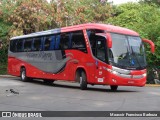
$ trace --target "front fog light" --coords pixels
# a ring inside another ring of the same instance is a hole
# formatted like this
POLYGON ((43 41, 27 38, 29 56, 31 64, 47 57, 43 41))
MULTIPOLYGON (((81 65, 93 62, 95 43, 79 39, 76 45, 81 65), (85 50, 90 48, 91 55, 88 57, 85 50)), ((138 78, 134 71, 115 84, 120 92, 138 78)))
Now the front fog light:
POLYGON ((118 82, 114 79, 111 80, 115 83, 118 82))
POLYGON ((146 77, 148 75, 145 73, 144 72, 143 77, 146 77))

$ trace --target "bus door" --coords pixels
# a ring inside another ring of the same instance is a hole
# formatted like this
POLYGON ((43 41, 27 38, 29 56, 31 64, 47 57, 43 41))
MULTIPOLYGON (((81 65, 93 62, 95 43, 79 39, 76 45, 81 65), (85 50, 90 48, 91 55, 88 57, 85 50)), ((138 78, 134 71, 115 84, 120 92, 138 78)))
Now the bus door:
POLYGON ((95 81, 96 80, 95 82, 100 84, 106 82, 104 81, 105 79, 105 72, 103 68, 106 64, 106 41, 105 43, 106 39, 106 38, 101 36, 97 36, 96 39, 95 51, 94 52, 96 53, 93 53, 96 58, 95 61, 95 65, 94 63, 95 67, 94 66, 95 70, 95 79, 96 77, 95 81))

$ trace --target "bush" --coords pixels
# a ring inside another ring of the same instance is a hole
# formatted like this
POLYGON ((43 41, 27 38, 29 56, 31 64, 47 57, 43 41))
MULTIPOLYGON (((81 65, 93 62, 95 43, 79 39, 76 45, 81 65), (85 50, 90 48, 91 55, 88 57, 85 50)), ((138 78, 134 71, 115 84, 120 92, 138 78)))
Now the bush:
POLYGON ((0 49, 0 74, 7 74, 7 63, 8 53, 7 55, 8 51, 7 53, 8 49, 7 51, 7 45, 6 47, 2 47, 2 49, 0 49))
POLYGON ((147 83, 150 84, 156 84, 154 79, 158 79, 159 81, 160 75, 160 67, 155 66, 157 67, 153 66, 149 66, 147 69, 147 83), (157 71, 158 75, 156 77, 155 71, 157 71))

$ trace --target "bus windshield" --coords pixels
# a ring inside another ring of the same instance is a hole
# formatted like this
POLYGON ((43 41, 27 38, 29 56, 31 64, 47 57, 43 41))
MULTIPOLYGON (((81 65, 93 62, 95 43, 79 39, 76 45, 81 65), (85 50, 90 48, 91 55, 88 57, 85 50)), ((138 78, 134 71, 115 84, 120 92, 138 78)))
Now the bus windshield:
POLYGON ((136 36, 123 35, 121 34, 111 33, 112 43, 112 48, 109 49, 109 63, 114 66, 125 69, 135 69, 140 70, 146 68, 146 62, 144 46, 140 37, 136 36))

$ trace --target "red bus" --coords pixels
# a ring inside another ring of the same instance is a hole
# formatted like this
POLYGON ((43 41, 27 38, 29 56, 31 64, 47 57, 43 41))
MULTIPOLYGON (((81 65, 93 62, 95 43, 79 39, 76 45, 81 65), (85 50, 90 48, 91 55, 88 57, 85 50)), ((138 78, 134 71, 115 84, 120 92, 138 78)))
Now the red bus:
POLYGON ((90 23, 55 29, 49 30, 15 37, 11 38, 9 47, 8 58, 8 73, 14 76, 20 76, 22 81, 27 81, 33 79, 43 79, 45 82, 52 83, 56 80, 62 80, 80 82, 80 89, 87 89, 87 84, 96 85, 110 85, 111 90, 117 90, 118 86, 144 86, 146 82, 146 66, 147 66, 144 46, 143 42, 149 43, 151 47, 151 51, 154 52, 154 45, 152 41, 140 38, 138 33, 134 31, 124 28, 116 26, 103 24, 96 24, 90 23))

